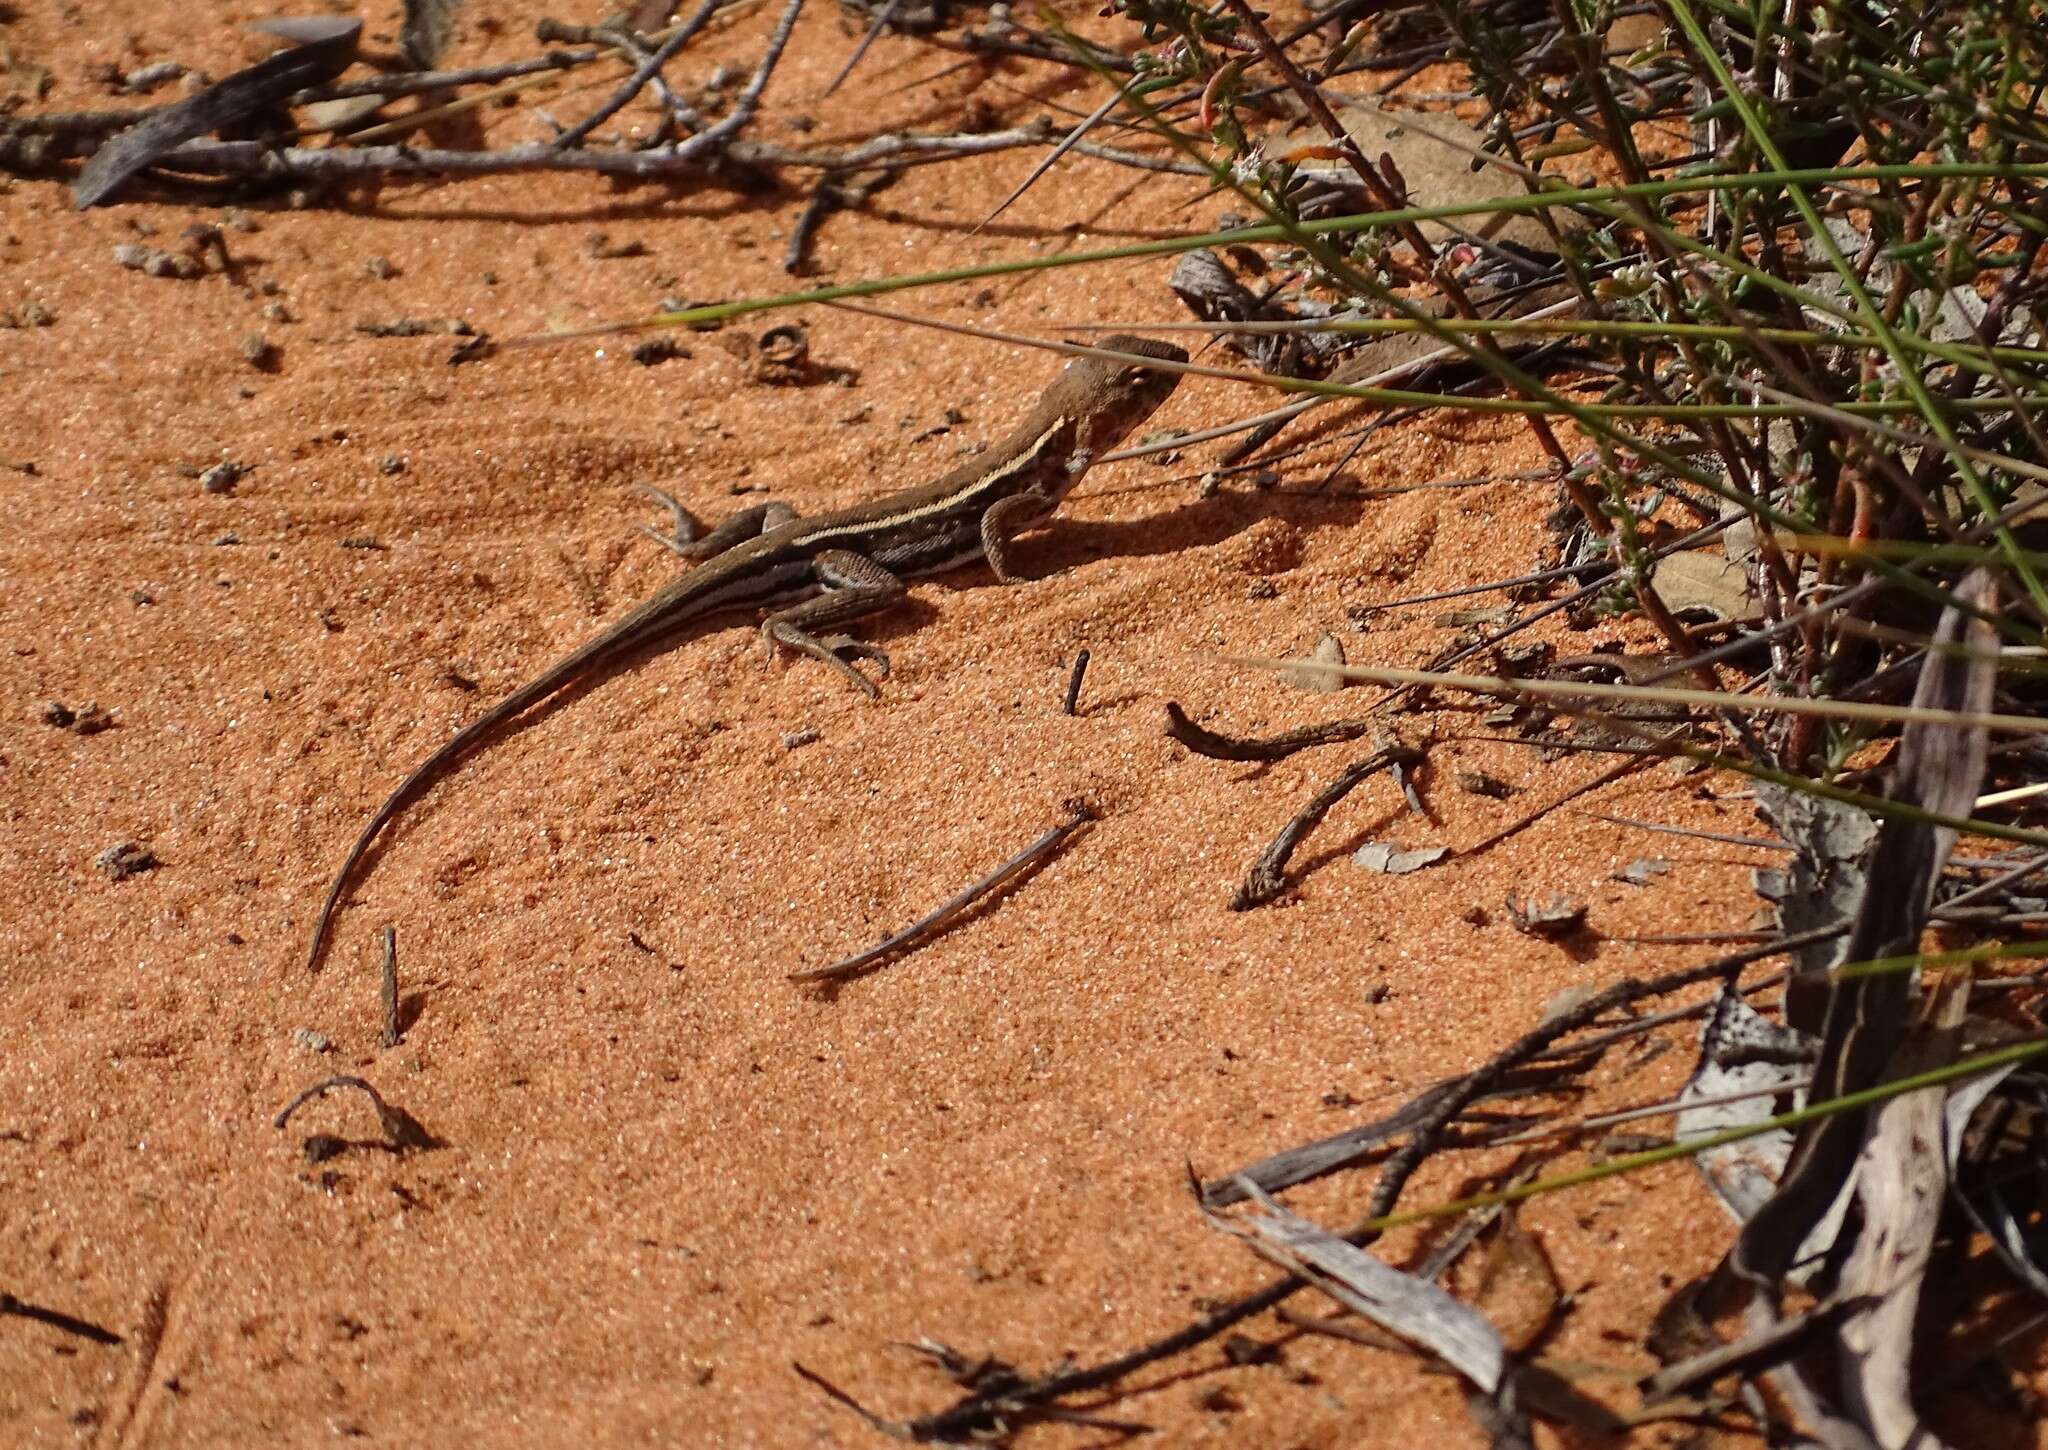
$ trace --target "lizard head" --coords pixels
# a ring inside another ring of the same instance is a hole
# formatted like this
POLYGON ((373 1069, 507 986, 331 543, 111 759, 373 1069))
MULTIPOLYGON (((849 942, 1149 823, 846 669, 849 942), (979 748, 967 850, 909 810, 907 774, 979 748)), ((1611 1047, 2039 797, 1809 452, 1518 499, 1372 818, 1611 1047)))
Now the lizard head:
POLYGON ((1133 359, 1148 358, 1185 364, 1188 355, 1176 346, 1130 335, 1114 334, 1093 344, 1103 351, 1132 355, 1132 361, 1087 356, 1071 363, 1050 387, 1045 400, 1050 409, 1077 419, 1076 455, 1090 460, 1114 448, 1157 409, 1174 390, 1181 374, 1169 370, 1148 368, 1133 359))

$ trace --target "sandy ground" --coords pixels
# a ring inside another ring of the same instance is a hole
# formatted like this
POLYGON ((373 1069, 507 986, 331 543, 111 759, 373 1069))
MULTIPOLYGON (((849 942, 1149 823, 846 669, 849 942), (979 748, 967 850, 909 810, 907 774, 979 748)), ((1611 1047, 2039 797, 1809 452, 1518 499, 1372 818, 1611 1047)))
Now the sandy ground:
MULTIPOLYGON (((1476 711, 1440 715, 1419 820, 1384 778, 1357 792, 1303 851, 1283 902, 1239 915, 1225 901, 1257 849, 1351 754, 1337 746, 1257 769, 1192 757, 1162 733, 1169 698, 1217 728, 1260 733, 1349 712, 1365 692, 1323 698, 1220 663, 1225 653, 1297 654, 1331 629, 1355 660, 1414 665, 1453 637, 1438 605, 1355 621, 1362 605, 1535 568, 1548 491, 1510 483, 1365 501, 1195 487, 1213 451, 1102 469, 1020 557, 1036 582, 1003 590, 975 571, 924 584, 873 631, 897 665, 878 705, 808 662, 763 664, 749 630, 713 630, 613 674, 478 758, 407 816, 349 901, 325 972, 304 973, 303 939, 329 872, 370 807, 452 729, 672 576, 676 563, 631 528, 655 515, 633 485, 662 483, 709 516, 771 494, 811 511, 928 478, 1018 418, 1055 367, 1046 355, 805 307, 815 359, 847 376, 798 388, 759 383, 730 345, 789 315, 681 338, 688 355, 646 368, 615 341, 516 350, 451 368, 449 338, 372 339, 357 323, 453 316, 503 336, 788 287, 779 256, 803 196, 525 176, 456 185, 393 185, 306 209, 250 203, 230 276, 163 281, 115 266, 117 244, 166 244, 217 208, 130 202, 78 215, 53 182, 0 183, 0 311, 39 304, 51 325, 0 331, 1 460, 0 599, 0 1290, 120 1336, 113 1344, 22 1318, 0 1319, 0 1440, 13 1445, 872 1444, 878 1437, 795 1375, 797 1360, 890 1416, 936 1408, 954 1391, 902 1344, 924 1336, 1033 1370, 1117 1354, 1265 1281, 1269 1271, 1195 1212, 1185 1183, 1366 1119, 1525 1031, 1560 991, 1680 966, 1711 951, 1606 938, 1742 927, 1759 850, 1641 834, 1586 811, 1755 833, 1732 788, 1658 769, 1606 790, 1485 855, 1392 879, 1347 862, 1363 840, 1469 845, 1606 765, 1487 741, 1476 711), (785 981, 907 922, 1054 823, 1078 796, 1103 819, 1019 890, 927 948, 833 993, 785 981), (299 1088, 334 1073, 361 1074, 442 1141, 432 1152, 386 1154, 362 1098, 330 1096, 277 1132, 270 1118, 299 1088), (1510 889, 1585 900, 1593 934, 1561 947, 1516 933, 1501 907, 1510 889), (400 1047, 380 1048, 376 939, 396 925, 408 1024, 400 1047), (102 705, 114 727, 87 737, 43 722, 45 701, 102 705), (115 882, 93 860, 126 839, 147 844, 159 868, 115 882), (1094 656, 1079 714, 1059 711, 1069 663, 1084 645, 1094 656), (1640 855, 1674 862, 1646 889, 1613 878, 1640 855), (225 494, 193 476, 227 458, 250 470, 225 494), (1474 769, 1517 788, 1501 801, 1456 787, 1474 769), (355 1144, 324 1164, 301 1152, 317 1131, 355 1144), (271 372, 243 358, 253 332, 277 349, 271 372), (601 259, 595 233, 645 253, 601 259)), ((1101 1413, 1154 1426, 1171 1445, 1477 1445, 1455 1384, 1402 1355, 1296 1334, 1260 1319, 1278 1361, 1230 1368, 1214 1345, 1141 1375, 1101 1413)), ((980 235, 968 232, 1035 159, 1019 152, 908 175, 821 234, 831 280, 1110 244, 1210 222, 1222 207, 1181 180, 1071 164, 980 235)), ((1653 1308, 1721 1251, 1730 1229, 1686 1167, 1536 1201, 1520 1215, 1569 1296, 1542 1350, 1586 1367, 1587 1392, 1626 1404, 1653 1308)), ((839 97, 816 99, 858 27, 822 5, 804 19, 758 134, 794 144, 942 123, 969 103, 1014 120, 1095 97, 1022 63, 965 67, 891 39, 839 97)), ((222 74, 265 50, 233 28, 257 9, 124 4, 16 6, 0 42, 52 73, 47 107, 112 105, 87 68, 177 58, 222 74)), ((1174 317, 1159 260, 936 289, 905 304, 932 317, 1050 334, 1063 322, 1174 317)), ((1375 488, 1514 471, 1540 456, 1516 423, 1434 419, 1377 438, 1349 474, 1375 488)), ((1603 1065, 1586 1106, 1652 1101, 1683 1076, 1684 1050, 1603 1065)), ((1187 383, 1153 425, 1191 430, 1265 406, 1242 387, 1187 383)), ((530 54, 527 14, 475 4, 455 60, 530 54)), ((677 63, 679 82, 752 55, 772 15, 758 10, 677 63)), ((1498 1151, 1425 1172, 1408 1203, 1487 1185, 1511 1160, 1498 1151)), ((1356 1216, 1369 1180, 1353 1175, 1289 1195, 1295 1209, 1335 1225, 1356 1216)), ((581 115, 611 72, 543 93, 551 115, 581 115)), ((1026 1444, 1103 1444, 1104 1433, 1051 1426, 1026 1444)), ((534 117, 496 110, 494 138, 530 139, 534 117)), ((371 10, 372 44, 389 45, 396 6, 371 10)))

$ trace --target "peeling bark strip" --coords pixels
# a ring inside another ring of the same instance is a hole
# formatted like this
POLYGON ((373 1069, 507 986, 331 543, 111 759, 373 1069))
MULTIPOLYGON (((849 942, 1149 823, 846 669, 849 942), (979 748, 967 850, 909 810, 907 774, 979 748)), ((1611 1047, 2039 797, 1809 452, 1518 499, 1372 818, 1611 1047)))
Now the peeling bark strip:
MULTIPOLYGON (((1858 1166, 1855 1189, 1865 1217, 1841 1277, 1839 1293, 1861 1300, 1842 1325, 1839 1340, 1838 1390, 1842 1404, 1885 1450, 1942 1450, 1943 1443, 1923 1426, 1913 1405, 1913 1329, 1950 1182, 1943 1127, 1944 1107, 1951 1089, 1946 1085, 1903 1094, 1875 1108, 1858 1166)), ((1898 1055, 1897 1070, 1911 1074, 1950 1064, 1959 1052, 1967 996, 1966 979, 1947 977, 1936 990, 1931 1025, 1920 1030, 1898 1055)))
POLYGON ((355 61, 361 30, 360 19, 300 18, 263 21, 254 28, 294 43, 288 48, 154 114, 101 147, 85 165, 73 187, 75 206, 82 211, 108 199, 124 182, 183 143, 217 131, 278 104, 296 92, 335 79, 355 61))
POLYGON ((1261 1212, 1244 1218, 1226 1217, 1204 1207, 1204 1215, 1211 1227, 1239 1238, 1260 1255, 1384 1330, 1438 1358, 1468 1381, 1480 1400, 1473 1407, 1482 1424, 1494 1432, 1495 1443, 1527 1444, 1527 1419, 1515 1404, 1510 1366, 1501 1336, 1484 1315, 1422 1276, 1405 1273, 1310 1222, 1294 1215, 1245 1179, 1238 1186, 1261 1212))
MULTIPOLYGON (((1805 1130, 1776 1192, 1747 1223, 1730 1258, 1735 1270, 1774 1297, 1807 1238, 1838 1196, 1855 1162, 1870 1114, 1867 1110, 1831 1115, 1805 1130)), ((1930 910, 1933 887, 1956 841, 1953 829, 1897 819, 1883 821, 1867 869, 1868 889, 1857 911, 1845 959, 1859 961, 1908 955, 1916 950, 1930 910)), ((1809 1096, 1812 1102, 1846 1096, 1884 1080, 1904 1037, 1914 983, 1904 972, 1834 982, 1828 993, 1820 1057, 1809 1096)), ((1944 610, 1914 696, 1915 707, 1981 717, 1991 706, 1996 683, 1997 635, 1983 616, 1997 604, 1997 581, 1981 568, 1964 579, 1955 593, 1962 604, 1944 610), (1966 644, 1968 659, 1944 647, 1966 644)), ((1915 721, 1904 728, 1889 796, 1939 815, 1966 816, 1979 791, 1988 751, 1987 729, 1915 721)))

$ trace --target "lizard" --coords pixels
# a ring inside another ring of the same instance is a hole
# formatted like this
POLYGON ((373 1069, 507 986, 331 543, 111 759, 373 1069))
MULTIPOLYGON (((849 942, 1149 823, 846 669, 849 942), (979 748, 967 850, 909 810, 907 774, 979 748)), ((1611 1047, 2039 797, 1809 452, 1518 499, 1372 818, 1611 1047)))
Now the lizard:
POLYGON ((1047 520, 1095 461, 1149 417, 1177 386, 1179 373, 1144 366, 1144 360, 1186 363, 1187 354, 1175 346, 1117 333, 1060 372, 1022 423, 1000 443, 928 484, 807 518, 776 502, 741 510, 698 539, 686 538, 686 513, 672 498, 651 489, 676 515, 674 537, 644 530, 696 565, 464 726, 403 778, 364 825, 336 871, 310 934, 307 970, 317 971, 336 911, 370 847, 389 824, 471 752, 515 719, 566 688, 700 620, 730 611, 766 609, 760 631, 772 655, 785 648, 832 666, 871 699, 880 697, 876 685, 846 657, 869 659, 886 679, 889 659, 880 648, 840 634, 820 635, 892 607, 906 597, 906 580, 985 561, 999 583, 1023 583, 1011 566, 1008 544, 1017 534, 1047 520))

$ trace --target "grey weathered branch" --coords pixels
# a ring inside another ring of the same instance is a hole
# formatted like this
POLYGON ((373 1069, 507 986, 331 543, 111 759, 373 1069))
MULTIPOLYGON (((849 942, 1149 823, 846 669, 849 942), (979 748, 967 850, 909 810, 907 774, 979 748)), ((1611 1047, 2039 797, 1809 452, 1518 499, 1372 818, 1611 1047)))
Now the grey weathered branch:
MULTIPOLYGON (((192 141, 161 158, 159 164, 181 172, 275 180, 356 178, 373 176, 462 178, 535 171, 578 171, 651 180, 670 178, 702 168, 715 160, 741 166, 847 172, 925 164, 1047 143, 1053 133, 1042 124, 977 134, 886 134, 841 150, 807 150, 729 139, 735 112, 710 129, 671 145, 645 150, 560 150, 548 141, 486 151, 421 148, 404 145, 324 148, 277 146, 258 141, 192 141)), ((1141 169, 1200 174, 1192 164, 1105 147, 1077 147, 1079 153, 1141 169)))
POLYGON ((594 111, 581 122, 556 138, 553 144, 557 149, 568 149, 578 146, 601 124, 626 106, 651 81, 658 81, 661 68, 679 53, 711 19, 718 8, 719 0, 706 0, 690 21, 680 26, 657 48, 647 52, 636 46, 632 49, 639 62, 632 74, 594 111))

